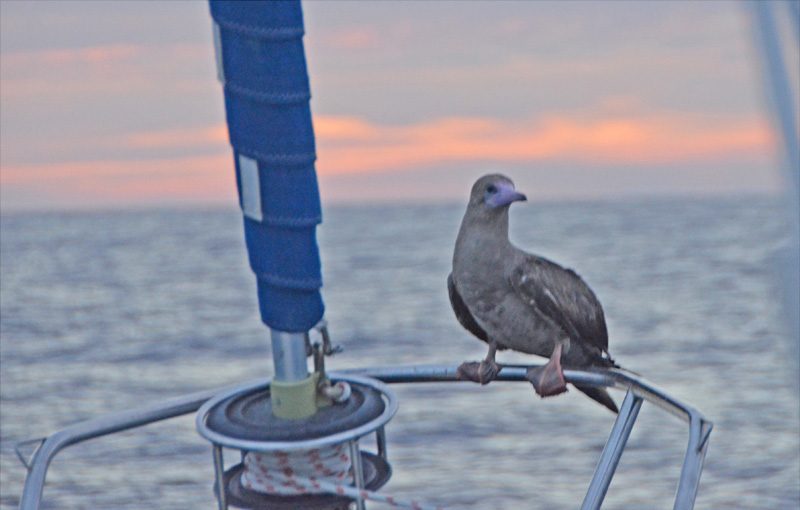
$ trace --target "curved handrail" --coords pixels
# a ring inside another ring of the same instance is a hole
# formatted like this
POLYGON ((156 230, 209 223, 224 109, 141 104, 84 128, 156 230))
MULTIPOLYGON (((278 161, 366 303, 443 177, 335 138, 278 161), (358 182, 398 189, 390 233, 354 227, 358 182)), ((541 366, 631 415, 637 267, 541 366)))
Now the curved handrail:
MULTIPOLYGON (((567 382, 575 384, 613 388, 627 391, 626 397, 602 454, 581 509, 586 510, 600 508, 642 402, 647 401, 689 423, 689 438, 674 503, 673 510, 691 510, 694 505, 708 442, 713 426, 696 408, 673 397, 646 380, 627 371, 615 369, 593 371, 564 370, 564 376, 567 382)), ((365 368, 345 372, 373 377, 388 383, 457 381, 457 367, 437 365, 426 366, 365 368)), ((525 377, 529 368, 543 364, 526 365, 505 365, 495 380, 504 381, 528 381, 525 377)))
MULTIPOLYGON (((703 417, 696 408, 673 397, 646 380, 628 371, 616 369, 590 370, 586 371, 565 369, 564 372, 565 380, 569 383, 613 388, 621 390, 631 389, 643 398, 650 401, 664 410, 688 422, 693 414, 703 417)), ((457 376, 457 367, 445 365, 417 365, 413 366, 392 366, 342 370, 339 373, 369 376, 387 383, 438 382, 453 382, 460 381, 457 376)), ((496 377, 496 381, 527 381, 525 375, 529 368, 544 365, 543 364, 503 365, 503 369, 496 377)))
MULTIPOLYGON (((614 472, 642 401, 647 401, 689 423, 689 439, 674 504, 674 510, 689 510, 693 508, 712 425, 696 408, 673 397, 642 378, 620 370, 588 371, 564 370, 566 382, 580 385, 605 387, 627 390, 626 397, 599 462, 582 507, 585 510, 599 508, 614 472)), ((47 471, 54 457, 64 448, 92 439, 195 412, 205 403, 219 394, 269 384, 269 379, 260 380, 194 393, 159 403, 92 419, 67 427, 46 438, 31 460, 20 504, 21 510, 37 510, 41 502, 47 471)), ((434 365, 411 366, 379 367, 342 370, 330 373, 333 378, 336 374, 372 377, 388 384, 431 382, 458 382, 456 366, 434 365)), ((496 379, 502 381, 526 381, 525 376, 528 369, 542 364, 505 366, 496 379)))
POLYGON ((55 456, 65 448, 89 440, 195 412, 202 404, 222 391, 228 391, 235 386, 226 387, 198 392, 182 396, 162 402, 98 417, 74 424, 56 432, 46 438, 35 452, 30 461, 19 509, 32 510, 38 509, 42 499, 43 488, 49 466, 55 456))

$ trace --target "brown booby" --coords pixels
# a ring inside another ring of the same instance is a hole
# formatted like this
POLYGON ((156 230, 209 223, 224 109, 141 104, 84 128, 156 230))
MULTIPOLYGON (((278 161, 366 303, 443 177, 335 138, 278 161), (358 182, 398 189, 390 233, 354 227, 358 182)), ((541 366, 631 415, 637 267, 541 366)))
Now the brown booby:
MULTIPOLYGON (((517 192, 510 178, 499 174, 482 176, 472 187, 470 199, 459 230, 453 257, 453 267, 447 283, 451 303, 460 324, 477 337, 489 344, 488 354, 482 362, 465 362, 459 368, 458 377, 485 384, 493 380, 503 367, 495 362, 495 351, 507 349, 549 358, 548 364, 528 370, 527 377, 541 397, 556 395, 567 391, 562 366, 578 369, 618 367, 608 353, 608 335, 602 306, 593 292, 578 274, 542 257, 524 252, 510 243, 508 236, 508 210, 513 202, 526 200, 526 195, 517 192)), ((618 408, 605 389, 585 386, 575 386, 579 390, 616 413, 618 408)))

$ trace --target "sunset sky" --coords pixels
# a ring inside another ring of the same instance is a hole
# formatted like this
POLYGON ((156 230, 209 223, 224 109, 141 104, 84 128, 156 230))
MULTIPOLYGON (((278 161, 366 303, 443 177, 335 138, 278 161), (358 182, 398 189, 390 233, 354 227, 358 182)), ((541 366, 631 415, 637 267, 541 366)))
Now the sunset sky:
MULTIPOLYGON (((305 2, 303 7, 321 190, 324 201, 461 200, 475 177, 490 170, 508 173, 532 199, 610 198, 633 195, 775 192, 780 183, 773 159, 774 141, 764 109, 758 63, 745 9, 740 3, 716 2, 406 2, 305 2)), ((216 78, 208 5, 204 2, 1 1, 0 6, 0 203, 4 210, 78 208, 236 202, 234 170, 224 120, 222 89, 216 78)))

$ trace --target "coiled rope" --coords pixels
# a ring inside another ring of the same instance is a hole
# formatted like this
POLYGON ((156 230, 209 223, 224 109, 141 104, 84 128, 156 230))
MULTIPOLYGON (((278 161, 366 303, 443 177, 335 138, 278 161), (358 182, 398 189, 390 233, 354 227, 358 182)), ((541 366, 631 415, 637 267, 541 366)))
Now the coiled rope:
POLYGON ((316 449, 296 452, 250 452, 245 455, 243 473, 241 478, 242 484, 247 489, 270 495, 291 496, 325 493, 385 503, 394 507, 416 510, 442 510, 442 507, 426 505, 413 500, 404 500, 351 486, 348 481, 352 476, 352 460, 348 446, 344 442, 316 449))

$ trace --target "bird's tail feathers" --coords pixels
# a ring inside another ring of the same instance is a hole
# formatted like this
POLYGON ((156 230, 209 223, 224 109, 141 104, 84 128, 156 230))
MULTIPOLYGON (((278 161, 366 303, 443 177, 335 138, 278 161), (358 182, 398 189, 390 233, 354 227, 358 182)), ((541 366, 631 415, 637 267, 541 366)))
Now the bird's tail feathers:
POLYGON ((611 356, 608 352, 604 350, 601 354, 601 361, 600 365, 609 368, 621 368, 611 356))
POLYGON ((600 358, 600 362, 595 362, 594 366, 605 368, 612 368, 620 370, 634 375, 638 377, 642 377, 642 374, 622 366, 617 363, 610 355, 607 351, 603 351, 604 356, 600 358))
POLYGON ((626 372, 638 377, 642 377, 642 374, 620 365, 606 353, 606 357, 602 358, 602 364, 598 365, 604 368, 613 368, 621 371, 626 372))
POLYGON ((619 412, 616 404, 605 389, 588 386, 574 385, 576 389, 582 392, 590 398, 601 404, 616 414, 619 412))

